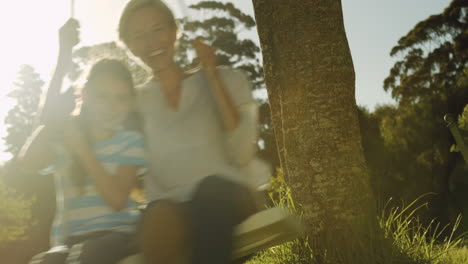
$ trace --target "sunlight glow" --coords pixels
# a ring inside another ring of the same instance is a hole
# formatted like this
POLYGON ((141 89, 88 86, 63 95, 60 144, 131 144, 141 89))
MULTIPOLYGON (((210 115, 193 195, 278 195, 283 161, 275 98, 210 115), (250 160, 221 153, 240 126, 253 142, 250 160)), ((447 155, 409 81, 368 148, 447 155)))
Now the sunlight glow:
MULTIPOLYGON (((6 134, 6 128, 3 122, 7 112, 11 109, 15 102, 5 96, 12 90, 14 82, 21 65, 26 64, 32 65, 37 72, 41 75, 41 79, 47 82, 53 70, 58 51, 58 29, 70 16, 70 1, 65 0, 44 0, 42 1, 7 1, 1 3, 0 14, 0 32, 2 32, 2 41, 0 45, 0 67, 1 71, 0 80, 0 163, 10 159, 11 155, 4 153, 4 145, 3 138, 6 134)), ((117 19, 126 0, 102 0, 98 1, 88 0, 75 0, 75 16, 81 23, 81 45, 91 45, 101 42, 115 40, 117 19)))
MULTIPOLYGON (((5 1, 0 4, 0 32, 2 32, 2 40, 0 44, 0 158, 0 164, 11 158, 9 154, 4 152, 4 143, 3 139, 6 135, 6 128, 4 124, 4 118, 15 102, 5 96, 12 90, 14 82, 21 65, 26 64, 32 65, 40 75, 42 80, 47 83, 53 70, 58 51, 58 29, 70 17, 71 0, 43 0, 41 1, 5 1)), ((104 42, 115 41, 117 37, 117 28, 118 18, 127 0, 75 0, 75 6, 74 10, 75 18, 79 20, 81 25, 81 42, 78 46, 86 46, 104 42)), ((181 14, 174 1, 167 1, 175 11, 177 16, 181 14)), ((196 0, 188 0, 188 5, 196 0)))
MULTIPOLYGON (((7 113, 14 105, 14 101, 5 96, 12 90, 16 75, 22 64, 31 64, 43 77, 49 73, 51 68, 51 64, 55 58, 57 47, 57 24, 64 20, 67 15, 60 11, 66 8, 67 1, 59 0, 47 0, 45 1, 7 1, 1 3, 0 14, 0 32, 2 32, 2 40, 0 44, 0 67, 1 71, 0 78, 0 137, 3 138, 6 134, 6 128, 3 121, 7 113)), ((11 158, 11 155, 3 152, 3 139, 0 142, 0 163, 11 158)))
MULTIPOLYGON (((381 84, 390 67, 395 62, 387 56, 391 48, 403 34, 412 28, 414 24, 430 15, 441 12, 447 4, 447 0, 438 0, 428 1, 424 0, 414 1, 395 0, 379 4, 372 0, 359 1, 343 0, 345 23, 355 66, 356 74, 357 102, 372 107, 377 103, 388 102, 390 97, 382 91, 381 84), (399 14, 398 22, 393 18, 394 14, 399 14)), ((3 123, 4 118, 8 111, 13 105, 13 101, 5 97, 13 87, 13 82, 22 64, 28 64, 34 67, 44 82, 48 81, 54 66, 58 51, 58 29, 70 16, 71 0, 57 0, 23 1, 12 0, 0 2, 0 30, 2 37, 0 45, 0 164, 11 157, 4 153, 4 143, 2 139, 6 133, 3 123)), ((118 19, 125 4, 129 0, 75 0, 75 18, 81 22, 81 47, 116 40, 118 19)), ((251 0, 217 0, 223 2, 232 1, 245 12, 253 15, 251 0)), ((182 12, 177 4, 182 0, 165 0, 179 18, 182 12)), ((183 0, 187 6, 198 2, 201 0, 183 0)), ((248 36, 258 41, 258 37, 254 34, 248 36)))

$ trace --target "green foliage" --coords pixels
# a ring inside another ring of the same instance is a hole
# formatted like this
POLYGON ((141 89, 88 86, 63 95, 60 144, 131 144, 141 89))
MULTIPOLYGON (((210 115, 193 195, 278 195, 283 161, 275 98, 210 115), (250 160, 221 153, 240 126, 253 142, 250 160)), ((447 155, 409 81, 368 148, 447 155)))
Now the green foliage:
MULTIPOLYGON (((207 43, 212 45, 217 48, 218 61, 220 65, 227 65, 245 70, 253 84, 254 90, 265 89, 263 70, 260 60, 260 48, 251 40, 242 37, 242 33, 254 29, 256 24, 252 17, 244 13, 231 3, 224 3, 213 1, 201 1, 196 4, 189 6, 192 10, 192 20, 188 21, 181 21, 183 32, 178 42, 179 46, 178 61, 183 65, 188 68, 195 66, 197 61, 193 60, 194 54, 191 48, 190 40, 199 36, 203 37, 207 43)), ((280 166, 270 113, 269 102, 260 101, 260 138, 259 142, 260 150, 260 155, 271 164, 273 168, 280 166)))
POLYGON ((448 112, 459 115, 468 100, 468 91, 462 80, 466 77, 466 62, 468 58, 468 51, 466 44, 468 39, 467 22, 468 11, 466 1, 453 0, 442 14, 432 16, 416 25, 407 35, 403 36, 392 50, 390 55, 404 57, 392 67, 389 77, 384 80, 384 89, 390 91, 399 104, 392 115, 384 116, 381 122, 381 132, 387 146, 397 155, 403 156, 413 162, 400 172, 409 176, 415 172, 428 175, 436 173, 440 178, 446 178, 447 165, 449 161, 448 150, 450 145, 448 132, 442 118, 448 112))
POLYGON ((227 13, 230 17, 234 18, 238 21, 243 24, 248 28, 252 28, 256 25, 255 22, 252 17, 242 12, 231 3, 224 3, 213 1, 202 1, 197 4, 192 5, 189 7, 195 10, 211 10, 213 11, 218 10, 222 12, 220 13, 227 13))
MULTIPOLYGON (((468 105, 466 105, 463 111, 458 117, 458 125, 460 133, 467 145, 468 143, 468 105)), ((453 143, 450 149, 451 152, 460 152, 458 145, 454 144, 453 143)))
POLYGON ((384 82, 384 89, 391 91, 394 98, 400 103, 413 102, 420 100, 427 100, 436 99, 453 103, 457 102, 457 97, 462 96, 462 100, 467 98, 463 87, 458 86, 458 79, 463 73, 467 67, 466 62, 468 58, 468 48, 467 13, 467 5, 465 0, 453 0, 443 13, 431 16, 427 19, 418 23, 409 33, 401 38, 396 46, 391 51, 391 56, 401 55, 403 59, 397 62, 392 69, 389 76, 384 82))
POLYGON ((399 197, 408 203, 424 193, 433 192, 438 193, 429 205, 430 213, 426 220, 436 217, 447 223, 456 219, 447 219, 448 211, 455 206, 449 198, 450 192, 448 183, 452 171, 459 161, 457 155, 449 151, 453 141, 443 119, 444 114, 451 113, 458 116, 468 101, 467 61, 468 57, 468 38, 467 23, 468 7, 466 1, 453 0, 441 14, 433 15, 415 25, 398 43, 389 54, 398 59, 384 82, 384 89, 390 92, 398 104, 394 106, 379 106, 372 114, 363 110, 360 117, 363 145, 375 190, 383 202, 390 197, 399 197))
MULTIPOLYGON (((288 264, 313 263, 313 258, 312 251, 309 245, 307 236, 303 238, 300 238, 266 250, 258 254, 250 261, 245 264, 275 263, 288 264)), ((284 175, 281 169, 277 169, 276 177, 271 177, 270 187, 268 191, 268 194, 274 206, 279 206, 290 209, 292 213, 300 214, 300 209, 296 207, 291 194, 291 190, 284 180, 284 175)))
POLYGON ((37 112, 38 107, 41 94, 41 89, 44 83, 40 78, 39 74, 30 65, 23 65, 18 73, 18 77, 14 84, 15 89, 7 95, 7 96, 16 100, 16 105, 8 113, 5 120, 5 124, 7 128, 7 135, 4 139, 7 147, 6 150, 12 154, 16 155, 32 131, 37 112))
MULTIPOLYGON (((463 239, 453 237, 459 221, 449 230, 449 236, 444 236, 442 231, 448 229, 448 225, 442 228, 433 220, 430 224, 425 226, 418 221, 417 211, 423 209, 427 204, 418 205, 421 199, 416 199, 407 206, 397 206, 390 200, 380 214, 371 217, 377 218, 379 226, 375 228, 369 227, 374 232, 366 232, 367 238, 364 233, 342 234, 334 234, 335 239, 325 236, 297 239, 269 249, 259 253, 245 264, 348 264, 352 263, 369 264, 393 264, 397 263, 406 264, 414 263, 419 264, 439 264, 443 263, 450 264, 465 263, 457 261, 467 258, 468 254, 461 250, 463 239), (352 239, 355 247, 339 252, 335 252, 334 248, 347 248, 337 246, 337 243, 352 239), (327 251, 321 253, 314 251, 309 242, 315 245, 326 245, 327 251), (342 236, 343 240, 336 239, 337 235, 342 236)), ((280 169, 277 177, 273 178, 269 195, 275 205, 287 206, 294 212, 298 213, 300 209, 291 198, 290 191, 284 180, 280 169)))
POLYGON ((408 179, 420 181, 431 180, 426 177, 436 172, 442 173, 441 168, 447 161, 447 157, 449 145, 448 138, 448 132, 443 122, 442 116, 437 120, 433 119, 431 113, 426 110, 431 107, 423 103, 418 104, 404 105, 394 109, 392 114, 382 116, 380 123, 380 131, 386 147, 399 168, 398 171, 394 171, 398 176, 408 180, 408 179))
POLYGON ((282 168, 277 168, 275 177, 270 177, 270 186, 268 190, 268 195, 272 202, 274 206, 281 206, 286 208, 290 208, 293 213, 298 213, 292 196, 290 187, 286 183, 283 172, 282 168))
POLYGON ((468 263, 468 249, 465 245, 464 247, 460 247, 451 251, 448 255, 445 263, 450 263, 457 264, 468 263))
POLYGON ((458 119, 458 124, 460 129, 467 131, 468 131, 468 104, 467 104, 464 109, 464 110, 460 115, 458 119))
POLYGON ((421 127, 427 124, 430 120, 422 118, 418 118, 417 107, 409 107, 399 115, 397 113, 403 108, 389 105, 383 106, 379 106, 371 113, 365 109, 359 108, 359 115, 363 149, 364 154, 367 161, 370 179, 375 195, 379 203, 383 204, 391 197, 397 197, 405 201, 411 201, 415 199, 419 196, 432 190, 432 163, 425 162, 425 147, 427 142, 432 142, 432 135, 425 132, 421 127))
POLYGON ((394 111, 394 107, 390 106, 378 106, 375 112, 371 113, 364 107, 358 107, 358 115, 359 119, 363 151, 365 157, 367 162, 367 167, 369 172, 370 180, 374 192, 374 196, 380 200, 384 201, 389 197, 393 196, 392 190, 397 189, 393 187, 399 182, 400 177, 397 177, 397 168, 391 159, 391 155, 389 151, 385 146, 385 143, 380 131, 380 123, 382 116, 389 115, 394 111))
POLYGON ((465 83, 467 68, 468 50, 466 46, 468 41, 467 18, 468 11, 466 1, 453 0, 442 14, 434 15, 419 23, 406 35, 401 38, 396 46, 390 51, 392 56, 402 55, 403 59, 397 62, 384 82, 384 89, 392 91, 392 96, 398 101, 399 105, 392 117, 387 117, 382 122, 382 131, 387 145, 397 152, 403 151, 400 155, 409 151, 415 156, 420 166, 412 169, 426 172, 430 168, 442 173, 446 168, 449 143, 448 133, 442 118, 447 112, 459 114, 468 101, 468 91, 465 83))
POLYGON ((231 3, 222 3, 214 1, 202 1, 189 7, 192 9, 193 17, 191 21, 181 21, 183 31, 179 41, 179 54, 178 59, 181 64, 191 68, 198 62, 189 59, 193 57, 193 52, 190 48, 190 40, 196 37, 203 37, 207 43, 217 48, 218 61, 220 65, 227 65, 242 69, 247 73, 254 84, 255 89, 264 88, 264 82, 261 63, 260 65, 260 49, 252 40, 241 37, 239 33, 254 29, 255 23, 252 17, 244 13, 231 3), (185 61, 182 58, 190 58, 185 61))
POLYGON ((457 249, 461 245, 463 241, 461 237, 455 237, 455 233, 461 220, 460 216, 456 221, 451 228, 447 225, 443 227, 433 219, 428 225, 421 224, 417 215, 418 210, 427 206, 426 202, 425 204, 417 205, 421 197, 406 206, 398 206, 390 207, 391 201, 389 201, 379 217, 379 223, 381 227, 385 232, 385 236, 393 239, 395 245, 398 249, 417 263, 431 263, 436 264, 441 263, 445 263, 450 256, 451 252, 457 249), (448 232, 447 236, 443 235, 448 232))
POLYGON ((31 207, 34 201, 33 199, 27 199, 15 190, 7 186, 0 180, 0 246, 4 243, 25 239, 26 237, 26 232, 33 222, 31 211, 31 207))

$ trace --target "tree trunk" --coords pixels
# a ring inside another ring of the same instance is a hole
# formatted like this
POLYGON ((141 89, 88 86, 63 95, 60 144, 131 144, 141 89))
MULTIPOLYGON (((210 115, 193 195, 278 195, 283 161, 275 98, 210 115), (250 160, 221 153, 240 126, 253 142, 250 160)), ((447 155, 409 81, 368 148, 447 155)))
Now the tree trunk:
POLYGON ((373 199, 362 149, 355 98, 355 75, 351 56, 344 28, 341 4, 340 0, 303 0, 253 0, 258 29, 264 61, 264 69, 273 122, 281 163, 287 182, 291 188, 293 197, 302 207, 305 219, 311 230, 311 241, 325 231, 328 235, 347 234, 359 222, 370 218, 369 211, 375 216, 373 199))

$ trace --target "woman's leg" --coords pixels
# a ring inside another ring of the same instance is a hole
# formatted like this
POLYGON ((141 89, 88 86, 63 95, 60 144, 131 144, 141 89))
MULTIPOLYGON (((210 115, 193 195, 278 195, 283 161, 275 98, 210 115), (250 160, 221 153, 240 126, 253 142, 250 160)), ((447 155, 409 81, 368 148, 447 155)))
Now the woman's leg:
POLYGON ((192 249, 192 264, 224 264, 231 263, 232 259, 232 238, 234 227, 256 211, 254 199, 247 187, 223 179, 217 176, 209 176, 201 182, 189 205, 190 224, 192 249))
POLYGON ((158 201, 155 205, 148 207, 143 216, 141 230, 140 234, 142 250, 146 264, 157 264, 155 263, 173 264, 188 263, 188 243, 186 215, 183 205, 167 201, 158 201))
POLYGON ((223 179, 217 176, 209 176, 201 182, 190 202, 180 204, 167 201, 159 201, 145 211, 142 222, 141 238, 142 250, 147 264, 159 263, 172 264, 186 263, 199 264, 218 264, 231 263, 232 237, 234 226, 240 223, 256 211, 254 199, 250 192, 246 187, 223 179))

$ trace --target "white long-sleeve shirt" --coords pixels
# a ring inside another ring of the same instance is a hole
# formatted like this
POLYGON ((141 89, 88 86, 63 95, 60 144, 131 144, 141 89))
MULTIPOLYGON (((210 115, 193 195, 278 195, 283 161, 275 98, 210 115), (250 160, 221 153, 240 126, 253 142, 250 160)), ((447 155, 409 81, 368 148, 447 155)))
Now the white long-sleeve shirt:
POLYGON ((180 103, 177 111, 170 109, 158 82, 150 81, 138 90, 138 106, 143 118, 143 124, 146 143, 147 157, 150 164, 150 172, 145 179, 145 188, 147 197, 150 201, 165 198, 181 201, 188 200, 200 180, 207 176, 216 175, 238 182, 247 182, 241 168, 251 161, 256 152, 258 108, 256 103, 252 96, 251 85, 243 72, 224 67, 219 67, 218 71, 233 101, 240 113, 240 123, 234 131, 226 132, 216 105, 205 77, 201 71, 196 72, 182 82, 180 103))

